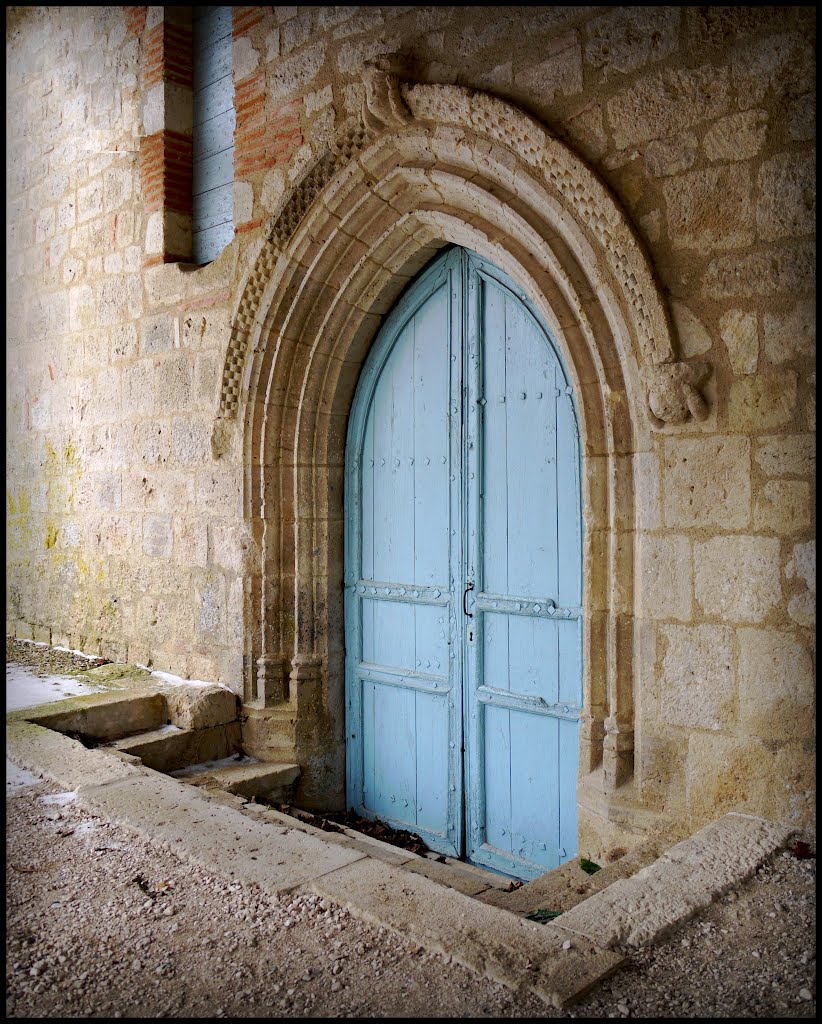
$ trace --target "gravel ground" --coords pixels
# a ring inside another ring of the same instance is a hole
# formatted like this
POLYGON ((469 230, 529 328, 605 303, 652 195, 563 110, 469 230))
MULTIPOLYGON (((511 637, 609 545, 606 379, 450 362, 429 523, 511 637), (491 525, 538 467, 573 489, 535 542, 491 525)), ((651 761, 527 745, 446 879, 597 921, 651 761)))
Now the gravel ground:
POLYGON ((517 994, 477 976, 440 955, 428 953, 406 939, 357 920, 341 908, 313 896, 273 898, 257 888, 227 881, 179 859, 174 852, 82 810, 69 799, 48 800, 56 788, 22 775, 17 785, 7 785, 7 1015, 13 1017, 596 1017, 815 1017, 815 859, 781 853, 749 880, 656 947, 631 954, 630 963, 568 1011, 557 1011, 528 994, 517 994))

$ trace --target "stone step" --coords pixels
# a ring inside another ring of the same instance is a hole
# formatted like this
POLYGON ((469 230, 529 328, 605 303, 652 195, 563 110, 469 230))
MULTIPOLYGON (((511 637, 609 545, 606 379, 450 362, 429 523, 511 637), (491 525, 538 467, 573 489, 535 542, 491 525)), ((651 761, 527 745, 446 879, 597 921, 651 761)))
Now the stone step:
POLYGON ((238 721, 202 729, 187 729, 169 725, 116 741, 113 745, 116 750, 139 757, 144 765, 157 771, 166 773, 205 761, 223 759, 241 751, 241 727, 238 721))
POLYGON ((295 764, 281 764, 265 762, 258 762, 250 764, 239 764, 220 767, 209 767, 198 773, 193 767, 184 772, 172 772, 173 776, 183 783, 207 788, 216 787, 249 800, 255 799, 266 799, 281 803, 289 795, 289 791, 300 774, 300 767, 295 764))
POLYGON ((53 706, 26 712, 26 720, 64 734, 75 734, 83 738, 106 742, 160 728, 166 720, 167 711, 164 697, 158 692, 133 694, 95 694, 84 697, 76 697, 53 706))
POLYGON ((477 899, 524 917, 540 909, 565 913, 618 880, 630 877, 657 859, 663 849, 656 840, 645 840, 612 863, 591 874, 582 869, 578 858, 569 861, 516 889, 507 892, 496 889, 477 894, 477 899))

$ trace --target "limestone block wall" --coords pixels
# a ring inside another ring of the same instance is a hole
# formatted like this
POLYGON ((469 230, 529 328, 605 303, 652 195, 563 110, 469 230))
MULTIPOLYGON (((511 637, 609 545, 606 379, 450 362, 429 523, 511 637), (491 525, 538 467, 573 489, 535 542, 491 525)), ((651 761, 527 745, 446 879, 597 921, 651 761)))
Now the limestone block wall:
MULTIPOLYGON (((147 85, 157 90, 155 38, 164 8, 11 8, 7 16, 7 631, 228 685, 247 696, 253 676, 249 579, 259 568, 258 538, 250 532, 243 460, 253 459, 239 422, 211 446, 231 325, 273 213, 345 120, 359 113, 364 99, 363 63, 381 53, 399 53, 408 81, 462 85, 492 93, 523 109, 575 150, 608 186, 643 240, 669 308, 680 358, 708 361, 708 419, 675 427, 642 427, 632 456, 636 514, 634 697, 636 754, 630 797, 637 805, 697 824, 736 804, 785 821, 809 822, 814 797, 815 432, 815 15, 811 7, 474 8, 470 7, 234 7, 235 159, 235 241, 208 267, 156 260, 181 253, 152 227, 157 197, 144 185, 146 139, 179 127, 147 100, 147 85)), ((169 112, 180 113, 173 80, 163 93, 169 112)))

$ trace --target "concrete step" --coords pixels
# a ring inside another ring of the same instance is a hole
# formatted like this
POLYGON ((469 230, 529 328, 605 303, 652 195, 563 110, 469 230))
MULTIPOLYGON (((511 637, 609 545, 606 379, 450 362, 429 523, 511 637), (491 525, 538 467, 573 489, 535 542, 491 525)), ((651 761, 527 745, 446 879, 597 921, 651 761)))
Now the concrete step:
POLYGON ((116 750, 139 757, 146 766, 160 772, 166 773, 195 764, 210 760, 217 760, 241 752, 241 728, 237 721, 202 729, 187 729, 169 725, 116 741, 113 745, 116 750))
POLYGON ((591 874, 582 869, 578 858, 569 861, 518 888, 511 891, 492 890, 477 894, 477 899, 524 917, 541 909, 565 913, 618 880, 630 877, 657 859, 662 851, 660 844, 653 840, 645 840, 612 863, 591 874))
POLYGON ((290 790, 300 773, 300 766, 293 764, 280 764, 265 762, 257 762, 219 766, 197 765, 171 774, 180 781, 193 785, 207 788, 215 787, 243 797, 248 800, 257 799, 266 799, 275 802, 284 802, 290 794, 290 790), (201 766, 203 771, 197 771, 201 766))

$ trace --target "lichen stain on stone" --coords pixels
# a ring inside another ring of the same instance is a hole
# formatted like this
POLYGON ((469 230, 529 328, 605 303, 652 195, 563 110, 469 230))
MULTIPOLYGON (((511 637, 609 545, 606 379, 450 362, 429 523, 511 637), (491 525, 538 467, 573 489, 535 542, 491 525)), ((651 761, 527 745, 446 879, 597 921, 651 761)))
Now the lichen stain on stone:
POLYGON ((64 448, 64 458, 67 465, 75 465, 79 470, 80 464, 77 454, 76 447, 73 441, 69 441, 64 448))
POLYGON ((47 527, 46 537, 44 542, 47 549, 53 548, 56 542, 59 531, 58 528, 51 524, 50 523, 47 527))

